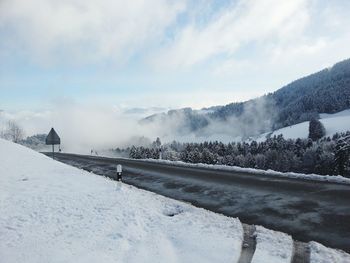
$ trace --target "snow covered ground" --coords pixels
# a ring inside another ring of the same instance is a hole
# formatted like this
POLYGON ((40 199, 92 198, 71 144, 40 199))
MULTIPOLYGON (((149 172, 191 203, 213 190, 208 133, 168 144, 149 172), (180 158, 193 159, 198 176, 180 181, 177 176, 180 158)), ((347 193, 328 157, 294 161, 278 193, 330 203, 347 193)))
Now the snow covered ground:
POLYGON ((238 219, 223 216, 123 184, 119 185, 111 180, 53 161, 47 157, 21 146, 6 141, 0 140, 0 254, 0 262, 172 262, 236 262, 240 255, 243 232, 242 227, 238 219))
POLYGON ((342 263, 349 263, 350 261, 350 255, 340 251, 328 248, 316 242, 311 242, 309 243, 310 251, 310 263, 329 263, 333 262, 342 263))
MULTIPOLYGON (((120 183, 60 163, 24 147, 0 139, 0 262, 131 262, 237 262, 240 256, 243 237, 243 229, 239 220, 221 215, 120 183)), ((279 263, 290 262, 292 256, 293 246, 291 237, 285 234, 269 230, 258 226, 256 233, 257 246, 253 259, 253 263, 279 263)), ((350 262, 349 254, 327 248, 315 242, 310 242, 312 263, 335 262, 343 263, 350 262)))
POLYGON ((251 263, 266 263, 275 262, 286 263, 290 263, 292 259, 293 245, 293 239, 289 235, 279 232, 272 231, 260 226, 256 226, 256 242, 257 240, 256 249, 251 263))
MULTIPOLYGON (((338 132, 345 132, 350 130, 350 109, 333 114, 320 114, 320 120, 324 126, 326 130, 326 136, 331 136, 338 132)), ((309 121, 294 125, 276 130, 270 136, 278 135, 282 134, 285 139, 308 138, 309 121)), ((265 141, 267 133, 258 136, 257 141, 265 141)))

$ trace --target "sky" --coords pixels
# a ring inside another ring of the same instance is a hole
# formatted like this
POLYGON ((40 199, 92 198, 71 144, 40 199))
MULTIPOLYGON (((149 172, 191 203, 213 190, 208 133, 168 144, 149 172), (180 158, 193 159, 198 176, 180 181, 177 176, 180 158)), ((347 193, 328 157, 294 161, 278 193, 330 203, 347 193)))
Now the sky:
POLYGON ((0 0, 0 127, 11 118, 24 127, 27 135, 49 131, 51 127, 56 127, 68 136, 75 133, 71 140, 76 141, 87 130, 93 131, 96 135, 93 139, 90 134, 83 143, 119 136, 125 138, 146 134, 154 137, 158 133, 153 130, 147 132, 129 122, 132 117, 137 121, 141 117, 175 108, 190 107, 197 109, 251 99, 276 90, 296 79, 321 70, 350 57, 350 0, 295 0, 291 1, 269 0, 104 0, 0 0), (129 127, 120 135, 120 122, 129 127), (94 130, 97 126, 105 129, 94 130))
POLYGON ((136 0, 130 1, 108 0, 72 0, 68 1, 42 0, 0 0, 0 110, 45 110, 62 101, 73 101, 77 103, 109 105, 120 108, 147 107, 177 108, 186 106, 198 108, 245 100, 273 91, 298 78, 330 66, 339 61, 350 57, 350 10, 350 2, 345 0, 296 0, 290 1, 268 0, 221 0, 136 0))

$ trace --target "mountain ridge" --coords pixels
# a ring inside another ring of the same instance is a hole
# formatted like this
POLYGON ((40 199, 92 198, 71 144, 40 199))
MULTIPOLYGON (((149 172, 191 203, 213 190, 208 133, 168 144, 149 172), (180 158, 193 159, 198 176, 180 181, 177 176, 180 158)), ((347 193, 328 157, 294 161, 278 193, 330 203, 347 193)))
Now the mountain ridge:
POLYGON ((285 127, 306 121, 314 117, 318 118, 320 113, 335 113, 350 108, 350 58, 337 63, 332 66, 293 81, 274 92, 250 100, 209 107, 198 110, 194 110, 189 107, 152 115, 142 119, 141 123, 145 124, 157 121, 165 122, 178 121, 178 125, 174 125, 181 134, 193 132, 203 134, 213 122, 220 125, 226 122, 232 122, 243 128, 243 132, 242 136, 249 136, 285 127), (249 132, 251 125, 257 126, 249 132), (257 121, 254 115, 257 115, 261 119, 257 121))

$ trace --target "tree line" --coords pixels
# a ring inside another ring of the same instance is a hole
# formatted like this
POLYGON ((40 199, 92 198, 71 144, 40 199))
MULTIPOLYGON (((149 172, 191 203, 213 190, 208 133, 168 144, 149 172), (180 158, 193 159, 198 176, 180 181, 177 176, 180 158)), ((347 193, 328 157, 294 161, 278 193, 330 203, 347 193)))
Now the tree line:
POLYGON ((252 168, 267 170, 269 169, 284 172, 312 173, 324 175, 341 175, 350 177, 350 131, 343 133, 337 133, 331 137, 326 137, 316 140, 310 138, 304 139, 286 139, 281 135, 271 137, 262 142, 258 142, 254 140, 249 142, 234 142, 226 144, 218 141, 195 143, 182 143, 174 141, 170 143, 159 146, 151 145, 148 147, 142 146, 138 147, 134 146, 126 149, 115 149, 116 153, 136 159, 158 159, 161 151, 163 159, 175 161, 181 161, 189 163, 197 163, 214 164, 252 168))

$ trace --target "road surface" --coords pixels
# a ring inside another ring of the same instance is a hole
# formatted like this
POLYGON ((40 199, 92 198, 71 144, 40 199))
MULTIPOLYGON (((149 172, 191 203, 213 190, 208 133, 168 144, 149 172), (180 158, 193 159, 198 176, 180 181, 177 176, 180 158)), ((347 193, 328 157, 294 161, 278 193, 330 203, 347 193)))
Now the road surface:
POLYGON ((116 164, 123 164, 123 182, 172 198, 185 201, 212 211, 235 217, 239 217, 242 222, 249 224, 261 225, 267 228, 288 233, 295 239, 302 241, 309 241, 314 240, 334 248, 340 248, 350 253, 350 185, 285 178, 262 175, 257 175, 192 167, 172 166, 162 163, 124 159, 59 153, 54 156, 57 160, 92 172, 116 179, 116 164))

